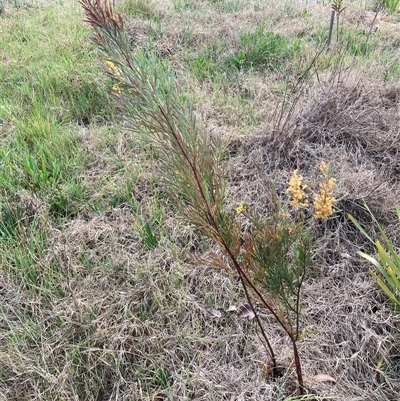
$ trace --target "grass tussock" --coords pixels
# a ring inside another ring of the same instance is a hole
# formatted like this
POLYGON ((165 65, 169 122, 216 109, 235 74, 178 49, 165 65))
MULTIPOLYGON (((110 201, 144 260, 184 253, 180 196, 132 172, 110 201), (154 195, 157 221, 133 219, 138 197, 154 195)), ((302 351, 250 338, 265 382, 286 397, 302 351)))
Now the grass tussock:
MULTIPOLYGON (((127 128, 111 100, 116 82, 106 72, 79 7, 73 2, 5 2, 0 17, 0 45, 3 51, 0 66, 0 371, 0 399, 11 400, 282 400, 296 399, 296 385, 291 348, 269 312, 257 305, 257 310, 278 357, 283 375, 271 378, 269 360, 254 321, 242 316, 244 297, 236 279, 206 266, 200 260, 219 252, 190 225, 179 219, 160 181, 160 152, 150 144, 143 146, 127 128)), ((266 217, 273 209, 269 184, 273 182, 279 196, 285 197, 291 175, 296 168, 306 184, 317 187, 320 173, 315 166, 328 161, 336 178, 334 216, 317 224, 315 231, 319 238, 313 269, 303 284, 302 333, 298 343, 306 386, 318 395, 340 400, 396 400, 399 394, 399 316, 369 274, 370 267, 357 253, 358 249, 374 255, 374 247, 346 217, 350 212, 375 240, 380 235, 364 201, 397 249, 398 219, 394 211, 400 197, 399 154, 398 20, 392 15, 379 13, 366 53, 363 48, 374 12, 349 1, 340 17, 339 42, 334 38, 332 53, 323 52, 301 90, 295 85, 327 38, 330 7, 319 2, 283 2, 273 6, 268 1, 250 2, 198 0, 162 3, 126 0, 116 5, 124 16, 132 50, 138 46, 171 65, 182 88, 180 100, 192 102, 200 129, 221 137, 228 145, 223 157, 229 211, 243 205, 266 217), (320 373, 331 375, 337 382, 318 382, 313 378, 320 373), (232 59, 241 58, 238 69, 232 59)))

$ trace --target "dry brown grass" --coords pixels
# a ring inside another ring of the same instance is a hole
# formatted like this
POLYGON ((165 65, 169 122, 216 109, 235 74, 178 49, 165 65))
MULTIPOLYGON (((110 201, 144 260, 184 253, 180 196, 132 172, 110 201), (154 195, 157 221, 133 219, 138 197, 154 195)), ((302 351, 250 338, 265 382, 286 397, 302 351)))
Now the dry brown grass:
MULTIPOLYGON (((205 255, 210 248, 193 229, 178 219, 157 183, 157 157, 150 148, 144 149, 118 123, 115 130, 96 127, 83 128, 77 133, 88 156, 82 179, 89 195, 88 205, 63 223, 46 228, 46 251, 35 260, 43 272, 53 269, 60 274, 59 297, 52 296, 43 288, 33 288, 14 281, 12 262, 3 257, 0 279, 0 401, 41 400, 111 400, 226 400, 231 401, 266 400, 283 401, 296 390, 289 345, 268 314, 260 309, 265 328, 274 348, 281 350, 279 363, 287 368, 281 377, 273 380, 265 373, 266 355, 253 322, 238 318, 237 312, 228 310, 232 304, 239 308, 244 298, 235 279, 200 264, 193 254, 205 255), (155 229, 159 244, 150 251, 143 244, 142 222, 151 220, 155 214, 159 223, 155 229), (131 196, 139 202, 137 210, 125 200, 112 207, 108 200, 118 190, 123 191, 127 181, 133 185, 131 196), (221 310, 222 317, 214 316, 212 309, 221 310), (99 211, 89 207, 100 203, 99 211)), ((394 223, 393 208, 400 198, 400 86, 393 82, 383 83, 367 76, 374 66, 367 61, 366 73, 361 76, 358 67, 351 74, 343 70, 344 80, 322 74, 309 85, 289 117, 287 129, 278 138, 273 130, 275 110, 284 92, 282 73, 239 72, 235 83, 192 80, 183 60, 185 46, 199 47, 218 39, 233 40, 240 27, 253 28, 267 21, 283 33, 305 35, 328 11, 319 4, 310 6, 310 19, 298 17, 304 6, 297 4, 286 12, 282 3, 274 7, 266 1, 258 12, 250 5, 235 13, 201 12, 203 7, 213 7, 211 1, 193 1, 193 11, 175 12, 171 1, 165 8, 160 3, 155 6, 162 14, 162 37, 155 40, 155 50, 171 49, 158 55, 170 58, 195 104, 201 125, 232 142, 227 168, 232 207, 242 200, 265 214, 270 206, 264 174, 274 181, 282 195, 292 168, 299 168, 307 180, 315 181, 315 166, 322 160, 332 163, 339 185, 336 217, 318 226, 321 241, 315 259, 315 270, 304 286, 304 336, 299 344, 307 384, 320 395, 343 401, 393 401, 399 398, 400 343, 399 338, 400 320, 369 276, 369 266, 355 254, 358 248, 368 246, 346 217, 349 212, 368 224, 363 200, 398 243, 399 226, 394 223), (330 374, 337 383, 313 383, 312 377, 320 373, 330 374), (236 100, 244 87, 252 94, 245 103, 236 100), (187 41, 181 39, 189 21, 193 30, 187 41)), ((149 46, 149 26, 155 25, 154 21, 134 20, 128 23, 134 45, 149 46)), ((22 202, 33 204, 36 218, 48 220, 48 208, 28 195, 22 202)), ((387 44, 400 39, 393 29, 388 35, 387 44)), ((364 21, 369 15, 360 10, 353 18, 364 21)), ((345 23, 352 24, 351 12, 347 9, 345 23)))

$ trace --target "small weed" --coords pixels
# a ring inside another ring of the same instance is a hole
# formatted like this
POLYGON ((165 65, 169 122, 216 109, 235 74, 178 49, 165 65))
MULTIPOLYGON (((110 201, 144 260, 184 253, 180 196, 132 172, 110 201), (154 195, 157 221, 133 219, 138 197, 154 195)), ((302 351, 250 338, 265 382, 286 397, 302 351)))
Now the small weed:
POLYGON ((163 367, 159 367, 156 372, 156 385, 159 386, 164 389, 169 389, 171 385, 171 377, 167 370, 163 367))
POLYGON ((190 63, 190 68, 192 75, 200 81, 204 81, 206 79, 212 78, 218 74, 218 65, 214 55, 208 51, 206 53, 197 55, 195 59, 190 63))
POLYGON ((57 186, 61 178, 62 173, 60 164, 47 152, 47 149, 43 149, 43 152, 38 158, 29 153, 25 154, 21 161, 21 166, 27 178, 25 181, 27 188, 36 190, 47 189, 51 189, 57 186))
POLYGON ((143 245, 144 245, 146 249, 151 250, 156 248, 158 244, 158 239, 155 234, 154 234, 151 226, 149 222, 145 222, 145 223, 142 230, 142 236, 141 234, 143 245))

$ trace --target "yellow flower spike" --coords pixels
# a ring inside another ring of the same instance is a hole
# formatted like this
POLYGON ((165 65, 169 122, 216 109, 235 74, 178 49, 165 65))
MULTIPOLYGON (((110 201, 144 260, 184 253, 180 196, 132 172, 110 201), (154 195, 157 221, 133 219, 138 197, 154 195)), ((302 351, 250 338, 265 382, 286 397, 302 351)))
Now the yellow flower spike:
POLYGON ((298 174, 298 170, 296 168, 293 172, 288 184, 287 193, 291 196, 291 200, 290 204, 297 209, 308 205, 306 192, 304 191, 307 187, 306 185, 302 184, 303 178, 302 176, 298 174))
POLYGON ((327 163, 323 161, 319 164, 318 168, 324 178, 328 176, 329 167, 327 163))
POLYGON ((321 162, 318 167, 322 181, 319 185, 320 191, 319 193, 314 195, 314 217, 318 219, 326 219, 332 215, 334 211, 333 207, 336 200, 333 196, 334 189, 336 184, 336 179, 329 176, 329 167, 327 163, 321 162))
MULTIPOLYGON (((109 72, 113 72, 111 73, 113 74, 115 79, 120 80, 121 80, 122 76, 121 70, 119 68, 115 63, 109 60, 106 60, 105 63, 109 69, 109 72)), ((112 87, 112 91, 114 94, 115 95, 119 97, 122 92, 122 88, 117 85, 115 85, 112 87)))

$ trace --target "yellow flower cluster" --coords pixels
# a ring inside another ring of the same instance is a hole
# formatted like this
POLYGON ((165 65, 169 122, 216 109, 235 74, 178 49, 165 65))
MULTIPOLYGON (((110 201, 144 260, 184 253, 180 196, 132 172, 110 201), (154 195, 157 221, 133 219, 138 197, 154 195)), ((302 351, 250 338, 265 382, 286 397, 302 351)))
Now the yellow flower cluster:
POLYGON ((121 72, 117 65, 114 62, 107 60, 106 59, 105 63, 110 69, 117 78, 121 78, 121 72))
MULTIPOLYGON (((114 62, 107 60, 105 62, 112 72, 115 78, 120 79, 122 78, 122 75, 120 70, 117 65, 114 62)), ((117 85, 115 85, 112 87, 112 91, 118 96, 122 93, 122 89, 117 85)))
POLYGON ((298 170, 296 168, 293 172, 288 184, 287 193, 291 196, 291 200, 290 204, 297 209, 308 205, 306 193, 304 191, 307 187, 306 185, 302 184, 303 178, 302 176, 298 174, 298 170))
POLYGON ((115 85, 112 88, 112 90, 115 94, 119 96, 122 92, 122 89, 119 87, 115 85))
POLYGON ((242 201, 235 209, 237 215, 241 214, 242 213, 246 210, 246 207, 244 203, 242 201))
POLYGON ((314 196, 314 217, 318 219, 326 219, 333 214, 333 206, 336 200, 333 196, 334 189, 336 184, 336 179, 329 176, 329 169, 328 165, 324 161, 319 165, 320 175, 323 181, 319 184, 320 192, 314 196))
MULTIPOLYGON (((313 203, 314 211, 314 217, 317 219, 326 219, 334 213, 333 207, 336 200, 333 196, 336 183, 336 179, 331 177, 329 171, 329 167, 327 163, 323 162, 318 167, 320 174, 321 180, 319 184, 319 193, 315 194, 313 203)), ((297 168, 293 173, 289 181, 287 191, 291 198, 290 205, 297 209, 308 205, 306 191, 307 186, 303 184, 303 177, 299 174, 297 168)))

